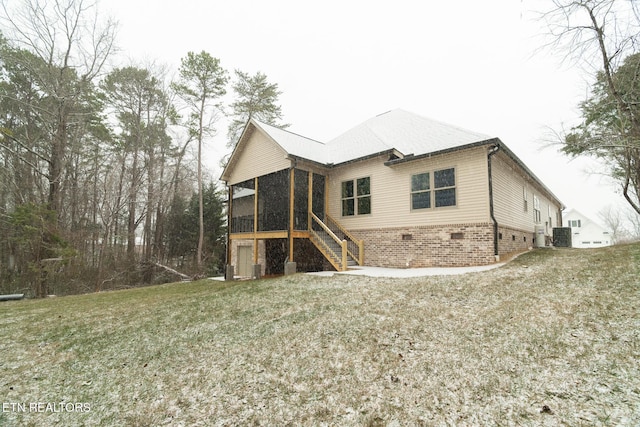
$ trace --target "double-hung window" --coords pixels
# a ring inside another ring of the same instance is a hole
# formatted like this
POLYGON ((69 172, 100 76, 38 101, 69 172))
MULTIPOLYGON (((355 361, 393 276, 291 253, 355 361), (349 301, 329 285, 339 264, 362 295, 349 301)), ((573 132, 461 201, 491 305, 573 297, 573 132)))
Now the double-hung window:
POLYGON ((430 175, 429 172, 413 175, 411 176, 411 205, 412 209, 426 209, 431 207, 430 175))
POLYGON ((456 206, 455 170, 453 167, 448 169, 440 170, 434 172, 435 203, 435 207, 456 206))
POLYGON ((533 196, 534 214, 534 222, 536 223, 540 223, 541 221, 541 217, 540 202, 539 198, 535 195, 533 196))
POLYGON ((343 181, 341 194, 342 198, 342 216, 365 215, 371 213, 371 199, 370 176, 353 180, 343 181))
POLYGON ((433 206, 437 208, 439 207, 456 206, 456 193, 455 168, 450 168, 446 169, 412 175, 411 180, 411 210, 428 209, 433 206))

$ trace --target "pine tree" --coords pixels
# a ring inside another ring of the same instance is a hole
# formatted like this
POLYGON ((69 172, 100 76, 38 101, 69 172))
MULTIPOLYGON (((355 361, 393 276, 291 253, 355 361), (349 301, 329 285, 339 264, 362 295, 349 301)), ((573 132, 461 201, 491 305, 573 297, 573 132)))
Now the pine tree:
POLYGON ((256 119, 267 124, 282 128, 288 127, 288 124, 279 123, 282 119, 282 113, 280 105, 278 105, 278 99, 282 92, 278 90, 278 85, 275 83, 269 83, 265 74, 258 72, 252 76, 239 70, 235 70, 236 80, 233 85, 233 90, 235 94, 235 100, 231 105, 232 112, 228 132, 228 147, 234 147, 240 137, 246 123, 252 118, 256 119))

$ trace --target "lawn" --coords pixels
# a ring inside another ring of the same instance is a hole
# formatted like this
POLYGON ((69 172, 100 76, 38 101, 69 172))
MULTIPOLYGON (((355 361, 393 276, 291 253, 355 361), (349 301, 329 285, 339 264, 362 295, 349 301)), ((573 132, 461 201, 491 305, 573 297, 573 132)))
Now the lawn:
POLYGON ((640 244, 592 250, 550 249, 527 252, 499 269, 457 276, 393 279, 350 276, 319 277, 301 274, 259 281, 223 282, 207 280, 77 296, 0 303, 0 425, 68 426, 251 425, 638 425, 640 421, 640 244))

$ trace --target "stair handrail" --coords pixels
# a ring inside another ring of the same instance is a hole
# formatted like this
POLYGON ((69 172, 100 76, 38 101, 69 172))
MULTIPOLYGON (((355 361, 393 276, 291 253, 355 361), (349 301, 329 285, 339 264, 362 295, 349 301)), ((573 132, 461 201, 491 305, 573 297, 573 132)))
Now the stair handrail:
POLYGON ((335 224, 338 229, 343 233, 344 233, 347 238, 352 241, 357 243, 359 241, 348 231, 337 221, 330 215, 327 212, 326 216, 331 222, 335 224))
POLYGON ((337 271, 342 271, 346 270, 345 264, 340 262, 337 258, 338 256, 322 237, 315 230, 311 230, 311 239, 310 239, 323 254, 328 261, 335 267, 337 271))
POLYGON ((358 253, 354 254, 350 250, 349 253, 352 257, 361 267, 364 263, 364 241, 356 239, 355 236, 348 231, 337 221, 333 217, 327 213, 326 216, 330 222, 331 222, 352 242, 356 245, 358 249, 358 253))
MULTIPOLYGON (((341 268, 337 269, 343 271, 347 270, 347 241, 343 239, 339 239, 337 235, 321 220, 315 214, 311 212, 311 216, 312 220, 319 224, 321 227, 327 234, 330 237, 337 243, 341 246, 341 254, 340 258, 341 268)), ((333 253, 333 252, 324 241, 323 245, 327 249, 333 253)), ((318 235, 313 229, 309 230, 315 235, 318 235)))
POLYGON ((338 236, 318 217, 313 213, 311 213, 311 216, 314 221, 320 225, 325 232, 337 243, 341 245, 342 245, 342 239, 338 238, 338 236))

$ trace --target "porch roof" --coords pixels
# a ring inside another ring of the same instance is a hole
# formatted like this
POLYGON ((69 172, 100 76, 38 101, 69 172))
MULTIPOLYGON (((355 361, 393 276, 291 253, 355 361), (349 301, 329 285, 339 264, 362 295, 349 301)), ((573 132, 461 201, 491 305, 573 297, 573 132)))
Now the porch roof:
POLYGON ((310 160, 318 163, 325 164, 329 163, 328 148, 324 143, 263 123, 253 119, 255 125, 261 129, 287 153, 294 156, 310 160))

